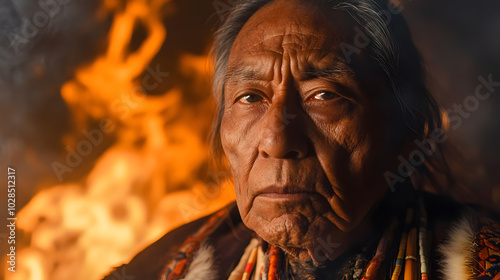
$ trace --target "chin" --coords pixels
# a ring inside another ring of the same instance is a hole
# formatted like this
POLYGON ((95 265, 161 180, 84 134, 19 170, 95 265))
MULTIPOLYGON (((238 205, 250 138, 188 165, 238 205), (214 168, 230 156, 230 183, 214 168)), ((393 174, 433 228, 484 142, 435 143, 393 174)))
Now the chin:
POLYGON ((261 221, 257 223, 252 223, 252 219, 249 218, 247 226, 268 243, 279 247, 294 259, 302 263, 311 263, 318 266, 334 259, 340 254, 340 249, 344 235, 332 222, 323 217, 307 217, 294 213, 279 216, 269 221, 259 218, 254 219, 261 221))

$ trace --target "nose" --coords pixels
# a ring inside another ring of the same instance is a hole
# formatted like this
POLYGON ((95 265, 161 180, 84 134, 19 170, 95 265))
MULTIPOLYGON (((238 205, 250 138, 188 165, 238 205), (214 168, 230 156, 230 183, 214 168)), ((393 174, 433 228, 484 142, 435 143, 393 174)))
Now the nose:
POLYGON ((309 154, 309 149, 304 126, 303 126, 301 110, 294 110, 292 106, 288 106, 284 104, 273 104, 266 113, 262 122, 259 146, 259 154, 263 157, 268 158, 270 157, 284 159, 300 159, 305 157, 309 154))

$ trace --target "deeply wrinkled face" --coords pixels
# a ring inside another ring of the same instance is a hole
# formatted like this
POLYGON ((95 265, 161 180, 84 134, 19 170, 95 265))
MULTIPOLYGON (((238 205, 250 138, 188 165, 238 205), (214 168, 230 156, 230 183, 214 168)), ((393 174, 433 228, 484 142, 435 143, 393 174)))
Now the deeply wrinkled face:
POLYGON ((278 0, 260 9, 244 26, 231 49, 225 85, 225 105, 220 132, 223 149, 229 161, 234 179, 237 202, 242 219, 247 226, 268 242, 279 246, 303 261, 334 259, 362 232, 366 232, 365 217, 388 189, 382 174, 389 168, 389 161, 396 153, 395 145, 387 141, 388 122, 380 96, 386 85, 376 68, 364 61, 364 49, 353 56, 355 63, 349 64, 341 50, 341 42, 354 46, 355 22, 340 11, 329 10, 304 1, 282 1, 278 0), (324 245, 333 242, 333 247, 324 245))

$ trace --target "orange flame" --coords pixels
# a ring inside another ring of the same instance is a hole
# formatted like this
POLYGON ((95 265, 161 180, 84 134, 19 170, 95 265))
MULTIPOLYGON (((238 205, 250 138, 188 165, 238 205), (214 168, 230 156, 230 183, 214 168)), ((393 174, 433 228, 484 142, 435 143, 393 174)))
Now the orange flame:
MULTIPOLYGON (((136 79, 146 71, 156 71, 148 82, 148 87, 169 77, 155 66, 150 68, 150 62, 162 46, 166 36, 166 30, 161 21, 160 9, 167 0, 130 0, 122 11, 116 9, 109 37, 109 45, 106 53, 87 66, 80 68, 73 79, 64 84, 61 90, 62 95, 72 112, 77 131, 85 131, 88 117, 102 122, 101 130, 87 133, 94 133, 94 145, 100 145, 103 137, 113 135, 117 140, 100 157, 91 171, 83 182, 55 186, 39 192, 18 214, 18 228, 31 235, 30 245, 18 251, 18 272, 9 275, 8 280, 34 280, 99 279, 114 266, 129 261, 132 256, 170 229, 214 211, 234 199, 231 182, 225 181, 218 185, 207 185, 196 172, 207 160, 208 148, 203 140, 203 133, 199 127, 190 125, 199 118, 200 113, 191 111, 182 104, 182 91, 177 87, 160 96, 148 96, 144 94, 144 85, 136 79), (143 24, 149 33, 139 48, 132 52, 128 51, 136 23, 143 24), (188 184, 189 189, 179 187, 188 184)), ((181 68, 202 72, 208 57, 185 55, 182 59, 181 68)), ((203 114, 206 120, 210 118, 213 109, 210 103, 203 114)), ((117 4, 112 1, 104 1, 109 10, 117 4)), ((67 144, 72 144, 68 137, 67 144)))

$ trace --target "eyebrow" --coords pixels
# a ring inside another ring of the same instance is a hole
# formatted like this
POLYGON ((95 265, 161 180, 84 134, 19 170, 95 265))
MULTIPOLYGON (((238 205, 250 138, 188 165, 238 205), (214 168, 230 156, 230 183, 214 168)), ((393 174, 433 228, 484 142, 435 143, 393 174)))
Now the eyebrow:
MULTIPOLYGON (((302 81, 315 79, 320 78, 333 79, 338 76, 342 76, 346 75, 350 76, 354 76, 355 72, 350 66, 345 63, 341 61, 337 61, 324 68, 317 68, 312 65, 308 65, 305 69, 301 74, 299 78, 302 81)), ((267 75, 260 70, 251 69, 253 68, 246 66, 240 67, 236 66, 229 69, 228 70, 225 76, 225 81, 254 81, 259 80, 264 81, 269 79, 265 77, 267 75)))
POLYGON ((228 70, 225 76, 225 80, 228 81, 234 80, 237 81, 245 81, 262 80, 266 80, 265 75, 262 71, 257 71, 248 67, 233 67, 229 69, 228 70))
POLYGON ((331 64, 324 68, 317 68, 312 65, 308 65, 305 70, 301 73, 300 80, 310 80, 320 78, 332 79, 338 76, 343 76, 347 75, 350 76, 354 76, 355 72, 350 66, 341 61, 337 61, 331 64))

